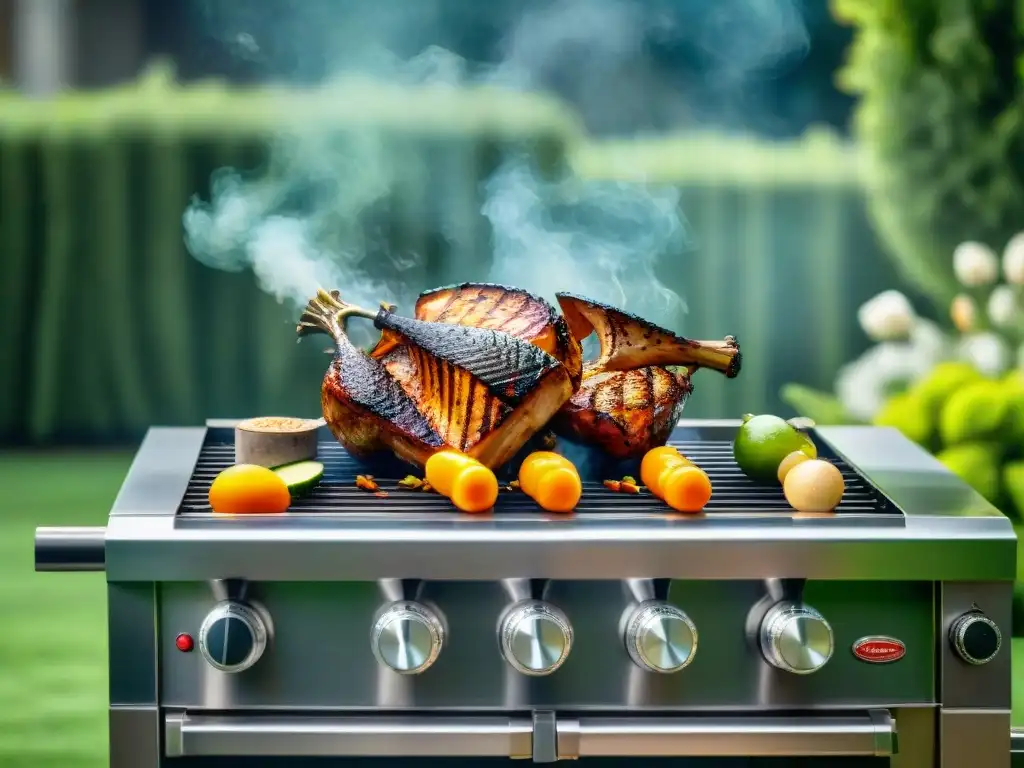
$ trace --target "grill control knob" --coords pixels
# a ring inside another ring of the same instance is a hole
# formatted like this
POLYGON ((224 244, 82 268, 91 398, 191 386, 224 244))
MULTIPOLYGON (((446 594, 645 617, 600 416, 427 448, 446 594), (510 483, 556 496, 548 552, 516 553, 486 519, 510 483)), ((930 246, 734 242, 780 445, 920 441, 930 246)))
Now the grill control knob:
POLYGON ((255 610, 245 604, 229 601, 218 603, 207 616, 200 627, 199 636, 199 646, 202 655, 211 666, 223 672, 236 673, 247 670, 259 661, 266 648, 268 635, 265 622, 255 610))
POLYGON ((501 622, 499 630, 500 647, 505 660, 520 673, 532 676, 543 676, 553 673, 564 663, 571 649, 573 638, 573 632, 568 619, 563 612, 551 604, 538 600, 524 600, 511 606, 501 622))
POLYGON ((768 612, 761 625, 760 645, 766 660, 776 668, 795 674, 810 674, 822 668, 831 658, 834 648, 833 632, 829 624, 820 613, 808 606, 786 602, 775 604, 768 612))
POLYGON ((960 616, 951 626, 949 637, 954 651, 960 659, 969 664, 982 665, 992 660, 1000 650, 1002 638, 997 624, 982 613, 975 611, 960 616))
POLYGON ((378 662, 400 674, 410 675, 422 673, 435 662, 443 647, 445 633, 442 621, 435 612, 423 604, 412 601, 398 601, 382 608, 372 628, 371 647, 378 662))
POLYGON ((688 666, 693 659, 697 649, 698 635, 695 625, 683 611, 665 601, 651 600, 640 604, 633 612, 626 623, 625 643, 628 654, 639 667, 648 671, 666 674, 677 672, 688 666))

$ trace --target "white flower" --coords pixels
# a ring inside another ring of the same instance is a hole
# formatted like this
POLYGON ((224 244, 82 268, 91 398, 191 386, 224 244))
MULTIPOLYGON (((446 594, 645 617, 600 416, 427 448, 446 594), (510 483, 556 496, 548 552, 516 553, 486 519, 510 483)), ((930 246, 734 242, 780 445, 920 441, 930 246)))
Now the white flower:
POLYGON ((875 296, 860 307, 857 314, 859 322, 866 335, 874 341, 889 341, 908 338, 916 319, 915 312, 906 296, 897 290, 887 290, 875 296))
POLYGON ((946 358, 949 345, 944 335, 934 324, 921 320, 914 327, 909 340, 905 342, 885 342, 869 349, 860 358, 841 369, 836 382, 836 394, 846 409, 854 416, 864 420, 870 420, 885 403, 895 385, 909 385, 924 377, 938 363, 946 358))
POLYGON ((1003 339, 994 333, 985 332, 971 335, 960 341, 958 352, 958 358, 970 363, 986 376, 995 377, 1005 372, 1009 365, 1010 359, 1010 351, 1003 339))
POLYGON ((999 268, 998 259, 992 249, 983 244, 975 242, 966 242, 959 245, 954 251, 953 260, 954 271, 957 278, 962 285, 969 287, 978 287, 991 284, 997 279, 999 268))
POLYGON ((988 315, 994 326, 1001 328, 1006 328, 1012 325, 1017 317, 1018 309, 1017 300, 1014 289, 1007 285, 999 285, 994 288, 989 298, 987 310, 988 315))
POLYGON ((1015 285, 1024 285, 1024 231, 1010 239, 1003 252, 1003 274, 1008 282, 1015 285))
POLYGON ((950 316, 955 327, 962 333, 969 332, 975 328, 977 310, 973 299, 965 294, 960 294, 954 298, 950 310, 950 316))

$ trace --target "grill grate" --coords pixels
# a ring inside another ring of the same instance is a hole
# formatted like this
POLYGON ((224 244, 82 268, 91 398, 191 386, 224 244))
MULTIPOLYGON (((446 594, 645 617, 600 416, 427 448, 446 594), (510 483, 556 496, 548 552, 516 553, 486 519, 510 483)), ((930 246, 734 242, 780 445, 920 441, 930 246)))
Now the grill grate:
MULTIPOLYGON (((291 511, 295 513, 339 514, 374 514, 391 512, 444 513, 453 509, 449 501, 437 494, 398 487, 396 481, 409 474, 408 467, 389 456, 375 457, 368 461, 357 461, 335 442, 320 442, 317 460, 325 465, 323 482, 309 495, 294 501, 291 511), (356 474, 371 474, 388 497, 382 498, 354 487, 356 474)), ((713 484, 713 497, 704 512, 711 514, 731 514, 794 513, 778 486, 759 486, 744 476, 733 459, 731 443, 726 441, 670 441, 708 474, 713 484)), ((644 489, 637 496, 609 491, 598 481, 585 481, 583 497, 575 513, 660 515, 672 511, 644 489)), ((234 444, 227 442, 209 442, 203 447, 180 510, 184 514, 209 514, 208 492, 214 477, 234 462, 234 444)), ((821 456, 833 462, 841 471, 847 487, 843 500, 836 512, 844 515, 895 514, 895 507, 847 464, 836 457, 821 456)), ((533 501, 520 491, 502 490, 495 508, 496 513, 536 513, 540 511, 533 501)))

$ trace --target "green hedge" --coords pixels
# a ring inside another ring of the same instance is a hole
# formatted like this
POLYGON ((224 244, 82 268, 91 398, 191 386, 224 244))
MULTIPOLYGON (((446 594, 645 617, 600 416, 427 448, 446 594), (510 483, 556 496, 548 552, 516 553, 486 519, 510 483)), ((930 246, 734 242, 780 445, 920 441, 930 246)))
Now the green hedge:
POLYGON ((784 408, 776 393, 789 380, 826 388, 840 365, 862 349, 854 315, 857 304, 895 279, 866 221, 856 152, 823 134, 784 144, 714 134, 633 142, 589 142, 572 111, 545 97, 488 90, 406 89, 353 79, 311 91, 233 90, 214 83, 179 88, 165 71, 157 70, 136 85, 98 94, 69 94, 50 101, 27 101, 0 92, 0 249, 3 259, 0 299, 0 371, 7 371, 0 396, 0 440, 22 442, 132 439, 151 423, 182 424, 262 412, 309 414, 318 409, 318 383, 326 362, 319 344, 295 345, 291 313, 255 289, 251 275, 209 271, 188 256, 183 247, 181 215, 193 194, 207 194, 211 172, 226 164, 258 169, 266 160, 267 140, 292 130, 373 131, 422 168, 392 190, 385 213, 369 224, 385 228, 391 247, 421 254, 422 266, 404 277, 418 288, 486 275, 490 234, 480 214, 480 184, 508 153, 528 149, 551 164, 571 164, 581 177, 652 180, 679 186, 694 248, 665 260, 659 272, 666 284, 686 297, 690 310, 681 331, 701 339, 737 334, 745 349, 745 372, 733 383, 702 375, 687 414, 710 417, 784 408), (435 188, 459 203, 443 232, 428 225, 435 188))

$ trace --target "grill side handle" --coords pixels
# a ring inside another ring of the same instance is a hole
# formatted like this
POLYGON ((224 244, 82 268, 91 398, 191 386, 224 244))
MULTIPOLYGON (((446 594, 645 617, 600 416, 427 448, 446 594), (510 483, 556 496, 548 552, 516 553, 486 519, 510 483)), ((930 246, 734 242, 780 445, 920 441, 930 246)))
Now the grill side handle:
POLYGON ((106 529, 102 527, 38 527, 35 533, 34 547, 35 553, 35 572, 103 572, 105 568, 105 543, 106 529))

